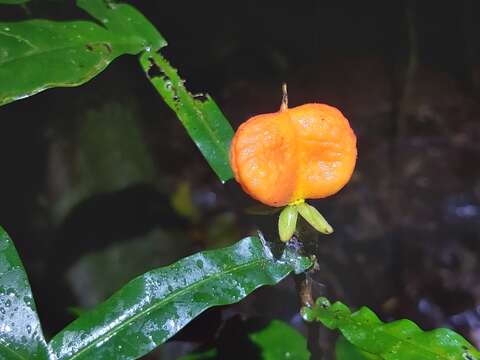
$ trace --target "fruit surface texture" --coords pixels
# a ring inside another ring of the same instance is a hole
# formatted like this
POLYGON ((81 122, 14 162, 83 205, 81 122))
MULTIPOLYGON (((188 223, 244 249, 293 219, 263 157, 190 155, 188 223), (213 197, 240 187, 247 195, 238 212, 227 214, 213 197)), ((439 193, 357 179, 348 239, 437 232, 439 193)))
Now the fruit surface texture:
POLYGON ((312 103, 292 108, 282 107, 278 112, 254 116, 242 124, 235 133, 230 150, 230 161, 236 180, 248 194, 257 200, 269 206, 280 207, 307 199, 325 198, 336 193, 345 186, 350 179, 354 170, 357 156, 356 137, 348 121, 337 108, 324 104, 312 103))

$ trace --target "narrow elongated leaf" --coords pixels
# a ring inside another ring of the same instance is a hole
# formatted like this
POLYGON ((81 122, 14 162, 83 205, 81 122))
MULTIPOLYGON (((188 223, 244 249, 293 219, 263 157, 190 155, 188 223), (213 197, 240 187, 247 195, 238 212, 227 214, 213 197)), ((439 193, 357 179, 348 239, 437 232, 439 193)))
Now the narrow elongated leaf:
POLYGON ((167 44, 155 28, 132 6, 124 4, 110 4, 103 0, 79 0, 78 5, 97 18, 101 25, 93 21, 78 21, 58 22, 38 19, 11 23, 0 22, 0 105, 8 103, 37 93, 48 88, 60 86, 75 86, 85 83, 107 67, 112 60, 123 54, 136 54, 145 49, 158 49, 167 44))
POLYGON ((184 85, 184 81, 179 77, 177 72, 160 54, 153 52, 144 52, 140 59, 141 65, 155 88, 167 104, 176 114, 199 149, 222 183, 234 177, 229 163, 229 146, 234 133, 230 124, 212 98, 208 94, 205 100, 196 99, 187 90, 184 85), (149 72, 152 66, 157 66, 164 75, 150 77, 149 72))
POLYGON ((49 355, 36 310, 29 283, 27 277, 20 259, 11 240, 3 229, 0 226, 0 360, 12 360, 49 359, 49 355))
POLYGON ((450 329, 441 328, 430 331, 424 331, 410 320, 399 320, 384 324, 370 309, 363 307, 359 310, 352 313, 348 307, 340 302, 336 302, 332 305, 326 298, 318 298, 314 307, 301 309, 305 320, 310 321, 317 320, 330 329, 339 329, 344 337, 352 344, 359 349, 378 356, 382 359, 391 360, 480 360, 480 352, 476 349, 461 336, 450 329))
POLYGON ((234 303, 244 298, 259 286, 277 283, 292 271, 302 272, 313 264, 310 259, 298 256, 293 250, 287 248, 279 260, 275 259, 266 243, 258 237, 249 237, 228 248, 202 252, 183 259, 169 266, 148 272, 133 280, 110 298, 93 310, 82 315, 52 339, 50 344, 57 359, 134 359, 147 353, 176 333, 190 321, 209 307, 234 303))

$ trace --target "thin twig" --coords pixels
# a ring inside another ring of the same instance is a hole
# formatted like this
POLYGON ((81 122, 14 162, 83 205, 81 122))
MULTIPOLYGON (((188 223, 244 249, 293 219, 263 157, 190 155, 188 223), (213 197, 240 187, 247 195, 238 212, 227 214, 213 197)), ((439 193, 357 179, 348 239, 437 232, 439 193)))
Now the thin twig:
POLYGON ((286 111, 288 108, 288 94, 287 85, 288 84, 284 83, 282 85, 282 100, 281 104, 280 111, 286 111))
MULTIPOLYGON (((323 357, 323 351, 320 346, 319 341, 320 326, 318 322, 307 323, 307 347, 311 354, 311 360, 321 360, 323 357)), ((307 306, 311 307, 314 303, 312 292, 312 282, 310 278, 304 273, 294 276, 295 283, 297 291, 302 306, 307 306)))

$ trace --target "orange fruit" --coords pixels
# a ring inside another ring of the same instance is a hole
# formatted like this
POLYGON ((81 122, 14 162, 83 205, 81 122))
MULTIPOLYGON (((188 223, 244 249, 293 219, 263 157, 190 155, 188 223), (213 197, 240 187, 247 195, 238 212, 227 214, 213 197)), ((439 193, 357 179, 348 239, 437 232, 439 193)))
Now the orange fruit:
POLYGON ((336 193, 345 186, 351 177, 355 166, 357 156, 356 137, 347 120, 339 110, 326 104, 312 103, 288 109, 286 102, 286 94, 280 111, 251 117, 239 127, 233 138, 230 149, 230 161, 236 180, 250 196, 269 206, 280 207, 307 199, 325 198, 336 193))

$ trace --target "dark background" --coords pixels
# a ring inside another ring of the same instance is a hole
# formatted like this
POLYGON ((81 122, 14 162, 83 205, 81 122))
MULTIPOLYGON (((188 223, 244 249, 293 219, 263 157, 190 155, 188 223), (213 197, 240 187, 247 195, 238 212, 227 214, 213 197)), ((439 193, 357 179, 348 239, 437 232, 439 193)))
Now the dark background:
MULTIPOLYGON (((252 115, 278 110, 283 82, 288 82, 290 106, 320 101, 340 108, 357 134, 359 157, 353 180, 338 195, 314 203, 336 229, 333 235, 316 239, 320 270, 314 277, 315 291, 353 306, 368 305, 385 320, 409 317, 425 329, 442 326, 451 327, 480 347, 480 126, 479 122, 480 68, 480 3, 474 0, 452 1, 244 1, 239 2, 131 1, 160 31, 170 44, 161 52, 177 67, 192 93, 209 92, 235 127, 252 115)), ((273 237, 276 217, 247 215, 243 209, 253 204, 232 180, 224 186, 218 181, 178 121, 146 79, 135 57, 124 55, 86 85, 76 88, 51 90, 0 108, 0 222, 13 238, 25 264, 47 334, 52 335, 74 318, 75 309, 92 307, 137 274, 203 249, 229 245, 258 228, 273 237)), ((189 326, 187 331, 149 357, 153 359, 172 359, 219 334, 221 346, 234 347, 252 324, 278 317, 305 331, 297 313, 299 304, 291 277, 278 286, 262 289, 236 306, 208 312, 189 326)), ((87 17, 69 3, 33 2, 27 11, 19 7, 1 7, 0 21, 40 17, 60 20, 87 17)), ((331 352, 333 337, 321 331, 322 347, 331 352)))

